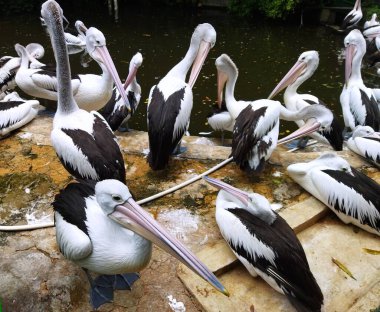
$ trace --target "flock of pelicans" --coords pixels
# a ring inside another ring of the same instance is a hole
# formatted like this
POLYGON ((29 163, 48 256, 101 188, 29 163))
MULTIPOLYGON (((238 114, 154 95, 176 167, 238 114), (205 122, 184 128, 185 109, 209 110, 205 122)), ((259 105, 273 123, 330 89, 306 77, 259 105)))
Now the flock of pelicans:
MULTIPOLYGON (((150 262, 153 242, 182 262, 224 294, 229 293, 209 269, 181 243, 173 237, 133 200, 127 186, 123 156, 113 131, 127 128, 127 122, 136 110, 141 97, 141 89, 136 80, 136 74, 143 61, 140 52, 131 59, 128 78, 123 85, 107 50, 104 35, 94 27, 88 28, 79 20, 76 24, 78 36, 65 33, 63 12, 57 2, 50 0, 42 4, 41 19, 49 34, 56 62, 56 68, 50 69, 39 61, 45 52, 39 44, 14 45, 19 57, 2 57, 0 65, 1 92, 0 117, 0 133, 3 137, 32 120, 40 108, 38 100, 24 100, 10 90, 16 86, 30 96, 58 101, 51 136, 52 144, 62 164, 78 181, 69 185, 56 196, 54 204, 57 243, 63 255, 81 266, 86 272, 91 286, 90 300, 94 308, 112 300, 114 289, 128 289, 140 275, 136 274, 150 262), (69 53, 84 49, 102 68, 102 75, 70 75, 69 53), (88 271, 102 274, 94 279, 88 271)), ((345 38, 345 82, 341 97, 345 128, 341 128, 333 113, 314 95, 297 93, 298 87, 312 75, 318 66, 319 58, 317 51, 304 52, 267 99, 252 101, 237 101, 233 95, 238 76, 237 67, 228 55, 222 54, 215 62, 218 74, 218 98, 217 107, 207 120, 215 130, 233 131, 231 159, 249 174, 261 172, 266 162, 277 145, 308 135, 331 146, 335 150, 342 150, 344 141, 348 137, 347 146, 376 165, 380 165, 380 90, 366 88, 361 77, 361 65, 366 52, 366 40, 358 29, 352 29, 345 38), (300 128, 285 138, 278 140, 280 119, 295 121, 300 128), (284 105, 271 99, 285 88, 284 105)), ((203 177, 206 181, 220 190, 216 200, 216 220, 223 236, 235 254, 253 276, 259 275, 276 290, 285 295, 298 311, 322 311, 323 295, 309 267, 303 248, 289 225, 271 208, 267 199, 259 194, 245 192, 213 178, 203 177)), ((184 58, 167 73, 150 91, 147 112, 149 143, 148 163, 154 171, 166 168, 171 155, 183 152, 179 144, 189 125, 193 99, 192 90, 209 51, 216 43, 216 32, 210 24, 205 23, 197 26, 191 38, 190 46, 184 58), (185 77, 192 66, 188 82, 185 77)), ((371 233, 380 235, 380 186, 368 177, 351 167, 347 161, 332 153, 327 153, 310 162, 293 164, 287 168, 289 176, 329 207, 346 223, 352 223, 371 233)), ((370 46, 374 41, 380 51, 380 26, 375 17, 367 23, 363 32, 370 46)), ((358 0, 354 7, 361 8, 358 0)))

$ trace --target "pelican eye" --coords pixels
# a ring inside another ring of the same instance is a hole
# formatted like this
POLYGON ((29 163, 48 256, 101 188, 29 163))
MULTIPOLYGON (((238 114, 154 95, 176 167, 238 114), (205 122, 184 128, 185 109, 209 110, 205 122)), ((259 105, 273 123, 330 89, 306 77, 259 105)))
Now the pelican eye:
POLYGON ((121 201, 122 200, 121 196, 117 195, 112 195, 112 199, 115 201, 121 201))
POLYGON ((348 168, 347 167, 343 167, 342 170, 342 171, 347 172, 348 170, 348 168))

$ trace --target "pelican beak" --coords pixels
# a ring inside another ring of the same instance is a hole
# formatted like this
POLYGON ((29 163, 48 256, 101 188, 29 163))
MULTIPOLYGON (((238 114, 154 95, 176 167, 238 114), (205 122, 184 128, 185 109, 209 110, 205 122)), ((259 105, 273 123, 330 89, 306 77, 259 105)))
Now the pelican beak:
POLYGON ((289 174, 292 178, 295 176, 302 176, 306 174, 310 169, 310 163, 294 163, 296 164, 292 164, 287 167, 287 170, 289 174))
POLYGON ((303 136, 305 136, 311 133, 316 131, 320 129, 321 124, 315 118, 311 118, 306 121, 304 125, 289 135, 279 140, 278 141, 277 145, 286 143, 293 140, 303 136))
POLYGON ((228 184, 221 181, 220 180, 211 178, 207 176, 204 176, 203 179, 210 184, 219 189, 227 192, 240 200, 245 206, 249 206, 249 197, 248 193, 245 192, 228 184))
POLYGON ((295 81, 303 72, 307 65, 305 62, 297 61, 279 83, 273 90, 267 99, 271 99, 280 92, 295 81))
POLYGON ((227 74, 220 70, 218 70, 217 73, 217 103, 220 110, 222 106, 223 96, 223 90, 228 78, 227 74))
POLYGON ((352 72, 352 62, 355 52, 355 45, 350 44, 346 47, 345 52, 345 82, 347 86, 347 84, 352 72))
POLYGON ((141 207, 130 197, 123 205, 118 205, 113 212, 108 216, 116 222, 140 235, 154 243, 167 252, 176 258, 213 286, 219 291, 228 296, 229 296, 229 293, 216 277, 201 261, 179 241, 171 235, 141 207))
POLYGON ((129 112, 131 112, 131 107, 126 93, 124 89, 121 81, 114 64, 106 46, 99 46, 95 48, 97 52, 98 52, 100 56, 111 75, 120 94, 123 99, 126 106, 129 112))
POLYGON ((364 137, 377 140, 380 140, 380 134, 379 132, 375 132, 373 133, 364 137))
POLYGON ((198 52, 193 64, 189 79, 188 85, 192 88, 194 88, 193 87, 202 67, 203 64, 212 46, 211 43, 205 41, 201 41, 198 52))

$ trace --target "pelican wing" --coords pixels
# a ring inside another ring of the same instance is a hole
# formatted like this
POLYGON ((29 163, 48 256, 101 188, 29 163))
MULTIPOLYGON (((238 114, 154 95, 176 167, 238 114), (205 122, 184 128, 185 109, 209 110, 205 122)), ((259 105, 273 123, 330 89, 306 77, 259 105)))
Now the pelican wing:
POLYGON ((29 121, 35 117, 37 110, 35 112, 31 112, 33 105, 37 105, 40 103, 34 99, 29 101, 14 101, 4 102, 0 103, 0 134, 1 131, 25 120, 25 123, 29 121), (29 115, 32 113, 32 116, 29 115))
POLYGON ((362 156, 374 162, 379 165, 380 165, 380 141, 378 138, 368 137, 356 137, 355 139, 351 138, 347 141, 347 143, 348 147, 354 151, 356 151, 362 156))
POLYGON ((243 109, 236 119, 233 134, 231 155, 242 170, 255 171, 259 172, 263 170, 265 162, 270 156, 277 143, 277 138, 273 130, 276 128, 276 123, 278 126, 278 116, 271 114, 271 111, 265 106, 254 110, 250 104, 244 109, 243 109))
MULTIPOLYGON (((67 138, 63 138, 62 133, 53 133, 62 137, 56 141, 66 141, 68 137, 73 143, 74 149, 66 153, 62 152, 58 153, 62 163, 69 172, 76 177, 84 179, 89 178, 96 180, 115 179, 125 183, 125 172, 124 161, 119 146, 113 133, 108 124, 100 114, 96 112, 92 112, 94 118, 92 134, 80 129, 62 129, 63 133, 67 138), (87 173, 78 171, 80 167, 73 167, 71 164, 72 159, 66 159, 66 156, 73 158, 69 155, 75 155, 76 163, 81 159, 81 166, 85 164, 89 167, 87 173), (92 152, 85 155, 81 149, 92 152), (97 176, 92 176, 97 174, 97 176)), ((67 144, 68 147, 73 144, 67 144)))
POLYGON ((96 183, 97 182, 88 180, 81 183, 71 183, 56 196, 53 205, 55 212, 55 220, 57 240, 58 245, 63 255, 70 260, 79 260, 88 256, 92 251, 92 244, 90 240, 86 223, 86 205, 87 207, 86 199, 93 199, 95 194, 94 188, 96 183))
MULTIPOLYGON (((293 231, 283 218, 278 215, 273 223, 269 225, 260 219, 244 209, 235 208, 227 210, 239 219, 243 228, 246 233, 243 235, 241 230, 235 229, 234 233, 238 233, 240 237, 235 238, 224 235, 230 246, 237 255, 247 260, 252 266, 268 276, 273 278, 278 288, 282 290, 287 297, 297 306, 305 306, 309 309, 299 311, 319 311, 323 301, 323 296, 319 287, 309 267, 305 253, 298 239, 293 231), (250 239, 243 239, 243 237, 250 237, 250 239)), ((271 283, 268 279, 257 271, 267 282, 271 283)))
MULTIPOLYGON (((56 72, 45 68, 41 68, 31 75, 31 78, 35 84, 39 87, 50 91, 57 92, 58 88, 58 81, 56 76, 56 72)), ((80 84, 80 79, 78 75, 74 75, 73 77, 72 75, 72 87, 74 96, 77 92, 79 88, 80 84)))
POLYGON ((312 172, 311 178, 319 194, 312 194, 317 197, 334 211, 338 213, 344 213, 349 219, 342 220, 345 222, 352 222, 354 220, 358 220, 360 224, 369 226, 374 229, 380 232, 380 185, 365 175, 351 167, 352 174, 343 171, 327 169, 315 171, 312 172))
POLYGON ((185 86, 174 92, 165 99, 164 95, 158 86, 155 86, 151 93, 151 100, 148 107, 148 128, 150 152, 148 156, 148 160, 152 168, 156 170, 163 169, 168 162, 170 155, 178 144, 187 129, 191 111, 191 107, 189 108, 181 105, 182 102, 188 100, 186 96, 186 88, 185 86))

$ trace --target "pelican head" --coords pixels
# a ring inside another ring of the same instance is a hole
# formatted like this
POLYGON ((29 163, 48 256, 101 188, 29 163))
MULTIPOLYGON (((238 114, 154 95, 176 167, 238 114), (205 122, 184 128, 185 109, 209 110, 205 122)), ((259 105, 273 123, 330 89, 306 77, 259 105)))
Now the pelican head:
MULTIPOLYGON (((219 180, 204 176, 203 179, 210 184, 217 188, 221 190, 218 195, 218 199, 220 195, 226 200, 234 203, 238 207, 246 210, 264 221, 268 224, 272 224, 276 218, 276 214, 274 213, 268 200, 263 196, 259 194, 255 193, 248 193, 241 190, 219 180)), ((225 207, 226 209, 230 209, 232 207, 225 207)))
POLYGON ((101 31, 94 27, 89 27, 86 32, 86 48, 91 57, 96 60, 100 64, 105 64, 106 68, 111 75, 119 92, 123 99, 128 110, 131 111, 131 107, 126 94, 115 66, 110 55, 106 46, 106 39, 101 31))
POLYGON ((208 54, 211 49, 215 44, 216 40, 216 32, 213 26, 207 23, 203 23, 198 25, 193 33, 191 40, 190 46, 197 47, 197 53, 195 58, 193 64, 188 83, 191 89, 193 87, 198 76, 202 66, 208 54))
POLYGON ((227 291, 224 287, 218 280, 213 273, 211 273, 203 263, 181 243, 173 237, 141 207, 134 201, 130 192, 127 186, 117 180, 104 180, 97 183, 95 187, 95 193, 97 201, 106 215, 119 224, 124 227, 135 232, 154 243, 175 257, 208 282, 221 292, 228 295, 227 291))
POLYGON ((269 96, 268 99, 272 99, 276 95, 288 86, 294 84, 297 80, 299 85, 312 76, 319 64, 319 55, 317 51, 312 50, 308 51, 302 53, 299 57, 297 61, 293 66, 274 89, 269 96))
POLYGON ((142 54, 139 52, 137 52, 132 58, 129 65, 129 73, 125 81, 124 86, 125 91, 127 88, 136 76, 137 72, 139 68, 142 64, 143 60, 142 54))
POLYGON ((82 21, 78 20, 75 23, 75 27, 80 35, 84 37, 86 36, 86 33, 88 29, 87 28, 82 21))
POLYGON ((37 43, 31 43, 26 46, 26 50, 32 58, 39 59, 43 57, 45 52, 44 48, 41 44, 37 43))
POLYGON ((217 84, 218 100, 218 104, 219 108, 221 108, 223 99, 223 90, 226 83, 228 79, 231 79, 231 77, 236 80, 238 76, 238 68, 227 54, 222 54, 216 59, 215 64, 215 65, 217 69, 217 80, 218 78, 217 84))
POLYGON ((352 174, 351 167, 347 161, 333 153, 328 152, 328 153, 323 154, 319 157, 309 162, 305 163, 296 163, 288 166, 287 170, 292 179, 293 179, 298 183, 302 185, 302 181, 306 179, 306 178, 312 171, 317 170, 326 170, 330 169, 339 171, 343 171, 352 174))
POLYGON ((368 126, 364 126, 358 125, 353 132, 352 137, 354 139, 358 137, 363 137, 380 139, 380 133, 374 131, 372 127, 368 126))
POLYGON ((295 139, 305 136, 313 132, 318 131, 328 131, 330 128, 334 118, 333 113, 328 108, 323 105, 317 104, 307 106, 300 110, 298 114, 299 118, 298 120, 304 120, 305 124, 301 127, 289 135, 279 140, 278 139, 278 144, 283 144, 295 139))
POLYGON ((44 50, 42 46, 36 43, 29 44, 26 48, 22 45, 17 43, 15 46, 16 53, 17 53, 19 57, 27 59, 31 64, 30 66, 33 68, 38 68, 42 66, 44 66, 44 64, 38 61, 34 55, 36 55, 39 57, 44 54, 44 50))
POLYGON ((362 34, 359 29, 354 29, 346 36, 344 40, 345 52, 345 77, 346 85, 352 74, 352 64, 355 59, 361 61, 366 51, 366 43, 364 38, 362 34))

